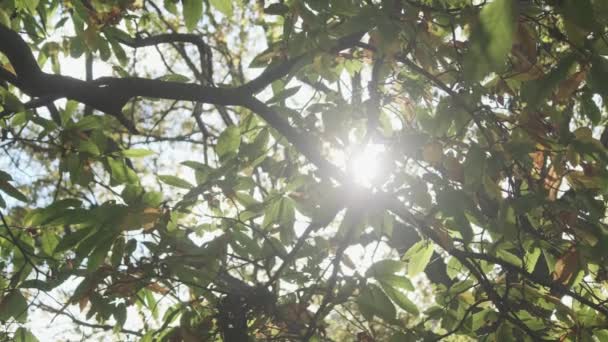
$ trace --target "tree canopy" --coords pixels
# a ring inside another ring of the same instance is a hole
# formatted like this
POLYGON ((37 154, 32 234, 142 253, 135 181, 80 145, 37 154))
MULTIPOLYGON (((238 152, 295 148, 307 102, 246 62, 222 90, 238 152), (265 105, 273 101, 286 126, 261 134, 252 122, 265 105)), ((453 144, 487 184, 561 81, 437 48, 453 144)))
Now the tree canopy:
POLYGON ((603 0, 238 0, 4 0, 0 2, 0 322, 0 340, 245 341, 608 341, 608 227, 605 216, 608 191, 608 111, 608 2, 603 0))

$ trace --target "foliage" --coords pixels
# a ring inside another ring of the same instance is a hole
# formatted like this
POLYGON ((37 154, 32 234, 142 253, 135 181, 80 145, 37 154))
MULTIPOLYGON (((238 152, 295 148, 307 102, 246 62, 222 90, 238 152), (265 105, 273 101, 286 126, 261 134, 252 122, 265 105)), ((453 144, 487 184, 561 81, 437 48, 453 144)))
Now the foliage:
POLYGON ((8 0, 0 2, 0 143, 5 153, 0 159, 0 318, 3 338, 26 342, 43 338, 32 316, 47 313, 73 323, 74 331, 60 335, 145 341, 346 340, 357 341, 474 340, 491 341, 600 341, 608 339, 606 195, 608 191, 608 136, 606 108, 608 93, 608 4, 602 0, 382 0, 375 1, 333 0, 239 1, 219 0, 8 0), (371 144, 383 146, 377 161, 383 171, 367 184, 355 183, 348 160, 371 144))

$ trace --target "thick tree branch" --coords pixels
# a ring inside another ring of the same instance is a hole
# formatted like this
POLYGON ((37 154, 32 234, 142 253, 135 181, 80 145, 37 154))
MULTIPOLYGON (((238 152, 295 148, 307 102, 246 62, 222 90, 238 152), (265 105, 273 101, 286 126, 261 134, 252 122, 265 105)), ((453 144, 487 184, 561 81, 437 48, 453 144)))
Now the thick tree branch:
MULTIPOLYGON (((344 184, 351 184, 343 171, 325 159, 316 145, 318 139, 308 132, 300 132, 270 107, 255 98, 253 94, 273 81, 288 74, 298 62, 298 57, 274 68, 270 68, 256 79, 240 88, 220 88, 139 78, 103 78, 88 82, 69 77, 47 74, 40 70, 28 46, 18 33, 0 25, 0 51, 8 57, 17 74, 14 84, 31 96, 57 98, 64 97, 72 99, 119 118, 121 114, 121 109, 132 97, 145 97, 202 102, 219 105, 232 105, 246 107, 260 116, 283 136, 301 153, 311 162, 317 166, 321 174, 344 184)), ((374 194, 366 190, 369 200, 375 203, 385 203, 384 207, 397 215, 404 221, 414 226, 424 235, 455 257, 481 281, 483 277, 469 258, 483 260, 487 255, 467 255, 451 246, 436 229, 404 208, 402 203, 395 196, 379 192, 374 194)), ((534 279, 529 273, 521 274, 540 285, 559 289, 586 305, 591 307, 608 316, 608 310, 590 301, 559 284, 545 283, 540 279, 534 279)), ((484 289, 505 317, 525 331, 530 333, 529 327, 510 316, 509 308, 503 305, 490 284, 486 282, 484 289)), ((494 260, 498 264, 508 269, 511 265, 494 260)), ((461 103, 465 107, 475 114, 475 109, 461 103)), ((442 89, 452 95, 451 89, 442 89)), ((412 69, 418 66, 408 64, 412 69)), ((522 273, 518 267, 515 271, 522 273)), ((421 73, 425 71, 416 69, 421 73)))
MULTIPOLYGON (((239 88, 223 88, 207 87, 193 84, 136 78, 119 78, 109 77, 97 79, 89 82, 70 77, 45 73, 39 67, 29 47, 19 34, 5 26, 0 25, 0 51, 6 55, 16 71, 18 87, 27 94, 34 97, 68 98, 85 104, 110 115, 114 116, 131 131, 136 132, 135 126, 122 114, 122 108, 131 99, 135 97, 144 97, 202 102, 219 105, 244 105, 243 99, 247 99, 247 107, 253 107, 262 110, 262 114, 273 116, 264 107, 262 103, 254 99, 250 95, 277 79, 286 75, 299 58, 287 62, 275 68, 270 69, 251 82, 239 88)), ((340 40, 335 49, 342 49, 359 40, 362 34, 348 36, 340 40)), ((280 125, 289 132, 293 130, 286 121, 280 125)), ((173 36, 165 35, 155 41, 163 41, 173 36)), ((300 147, 307 146, 307 142, 301 141, 300 147)), ((311 157, 311 152, 306 155, 311 157)), ((188 37, 189 41, 194 38, 188 37)))

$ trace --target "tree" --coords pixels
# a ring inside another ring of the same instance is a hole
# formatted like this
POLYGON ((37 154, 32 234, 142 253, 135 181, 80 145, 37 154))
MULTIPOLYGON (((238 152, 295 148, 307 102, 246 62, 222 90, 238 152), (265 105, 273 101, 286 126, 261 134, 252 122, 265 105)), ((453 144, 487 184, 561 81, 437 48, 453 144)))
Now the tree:
POLYGON ((480 340, 489 341, 591 341, 608 339, 605 196, 608 191, 606 109, 608 90, 608 3, 601 0, 474 1, 462 0, 289 0, 285 1, 173 0, 10 0, 0 2, 0 118, 2 155, 0 166, 0 315, 6 340, 35 341, 41 332, 27 317, 49 313, 73 323, 75 336, 147 341, 341 341, 480 340), (360 172, 377 165, 375 178, 360 172))

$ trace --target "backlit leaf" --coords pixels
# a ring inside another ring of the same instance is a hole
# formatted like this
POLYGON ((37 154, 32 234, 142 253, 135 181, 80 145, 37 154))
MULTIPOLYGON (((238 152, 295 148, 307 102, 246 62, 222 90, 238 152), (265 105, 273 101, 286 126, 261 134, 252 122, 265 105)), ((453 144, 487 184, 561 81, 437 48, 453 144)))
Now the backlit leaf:
POLYGON ((434 250, 433 245, 430 241, 422 240, 412 246, 404 255, 403 259, 407 261, 408 265, 408 276, 412 277, 422 272, 426 267, 430 260, 434 250))
POLYGON ((395 307, 385 293, 376 285, 372 284, 368 284, 366 288, 362 289, 360 294, 356 301, 360 308, 366 312, 379 317, 388 321, 394 320, 396 313, 395 307))
POLYGON ((481 11, 478 24, 473 27, 473 32, 470 39, 471 48, 465 57, 465 69, 468 77, 472 80, 478 80, 487 75, 489 72, 501 70, 511 49, 517 27, 517 2, 509 0, 495 0, 484 6, 481 11))
POLYGON ((240 145, 240 129, 236 126, 230 126, 221 133, 216 146, 216 151, 220 157, 223 157, 230 153, 233 153, 237 151, 240 145))
POLYGON ((219 11, 227 17, 230 18, 233 16, 233 1, 229 0, 210 0, 210 4, 219 11))
POLYGON ((173 186, 185 189, 190 189, 194 186, 187 181, 179 177, 172 175, 159 175, 158 178, 164 183, 173 186))
POLYGON ((199 21, 202 17, 203 11, 203 0, 182 0, 183 8, 183 15, 185 24, 187 29, 191 31, 196 27, 199 21))

